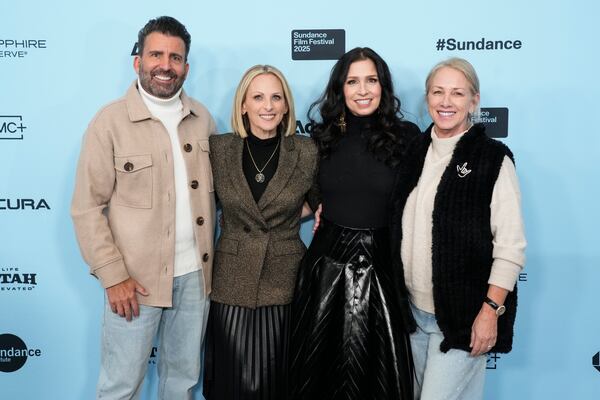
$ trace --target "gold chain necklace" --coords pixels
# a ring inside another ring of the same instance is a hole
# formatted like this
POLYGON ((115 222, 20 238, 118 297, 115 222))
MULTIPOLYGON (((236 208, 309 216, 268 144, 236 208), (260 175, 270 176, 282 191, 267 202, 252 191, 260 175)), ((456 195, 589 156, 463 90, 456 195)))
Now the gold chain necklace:
POLYGON ((254 166, 258 173, 255 175, 255 179, 257 183, 263 183, 265 180, 265 175, 262 173, 271 160, 274 156, 279 146, 280 140, 278 140, 277 144, 273 152, 261 169, 259 169, 255 161, 251 152, 250 147, 248 143, 248 139, 246 137, 246 145, 252 162, 254 166))

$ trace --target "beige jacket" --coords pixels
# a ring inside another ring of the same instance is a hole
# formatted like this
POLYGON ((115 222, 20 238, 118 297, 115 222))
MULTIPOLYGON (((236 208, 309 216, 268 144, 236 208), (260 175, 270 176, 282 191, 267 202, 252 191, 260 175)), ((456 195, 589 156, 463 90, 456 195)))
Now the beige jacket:
MULTIPOLYGON (((174 264, 175 234, 175 198, 174 175, 171 144, 168 134, 161 122, 153 117, 143 102, 134 81, 124 97, 102 108, 90 123, 84 138, 77 173, 71 211, 77 237, 83 258, 90 267, 91 273, 99 279, 105 289, 131 277, 136 280, 149 292, 148 296, 137 295, 141 304, 166 307, 171 305, 174 264)), ((215 130, 214 121, 204 106, 190 98, 182 91, 183 116, 178 132, 190 184, 189 189, 199 258, 202 262, 206 294, 210 294, 213 253, 213 240, 215 216, 215 206, 208 138, 215 130)))

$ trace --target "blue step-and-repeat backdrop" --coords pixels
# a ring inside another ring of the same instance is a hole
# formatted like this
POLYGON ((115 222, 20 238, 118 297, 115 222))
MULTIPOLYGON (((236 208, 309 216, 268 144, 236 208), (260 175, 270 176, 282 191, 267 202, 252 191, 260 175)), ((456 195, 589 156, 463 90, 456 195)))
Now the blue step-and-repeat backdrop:
MULTIPOLYGON (((527 265, 519 279, 520 299, 513 353, 488 357, 486 400, 600 399, 600 253, 599 216, 600 180, 599 77, 600 3, 593 0, 477 1, 473 0, 396 2, 379 0, 364 2, 349 0, 273 2, 217 1, 124 1, 3 1, 1 5, 0 42, 0 399, 92 399, 98 374, 103 291, 81 259, 68 212, 83 131, 99 107, 122 95, 135 77, 132 65, 137 32, 151 17, 171 14, 186 25, 192 36, 186 91, 205 104, 214 115, 220 132, 228 131, 230 110, 236 85, 247 67, 260 63, 274 64, 286 74, 296 98, 299 134, 311 131, 306 116, 307 107, 321 94, 333 64, 332 55, 357 46, 369 46, 379 52, 390 65, 405 116, 423 128, 430 124, 423 101, 424 79, 433 64, 452 55, 466 58, 477 68, 481 82, 481 101, 487 124, 515 153, 522 192, 528 244, 527 265), (10 352, 26 350, 26 357, 11 358, 10 352)), ((143 399, 155 399, 156 359, 161 349, 152 351, 143 399)), ((311 223, 302 227, 303 240, 309 243, 311 223)))

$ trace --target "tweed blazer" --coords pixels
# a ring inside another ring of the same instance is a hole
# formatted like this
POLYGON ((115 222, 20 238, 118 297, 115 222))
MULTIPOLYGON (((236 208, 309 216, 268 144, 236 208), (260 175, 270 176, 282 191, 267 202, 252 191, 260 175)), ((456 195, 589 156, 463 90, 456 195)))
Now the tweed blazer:
POLYGON ((220 237, 216 246, 213 274, 211 299, 221 303, 252 308, 263 306, 288 304, 292 299, 298 267, 306 248, 299 235, 301 211, 304 202, 311 194, 317 170, 318 156, 317 148, 310 138, 295 135, 282 138, 277 170, 258 202, 254 200, 242 168, 242 157, 244 140, 234 133, 210 136, 210 154, 215 189, 223 214, 223 224, 220 237))

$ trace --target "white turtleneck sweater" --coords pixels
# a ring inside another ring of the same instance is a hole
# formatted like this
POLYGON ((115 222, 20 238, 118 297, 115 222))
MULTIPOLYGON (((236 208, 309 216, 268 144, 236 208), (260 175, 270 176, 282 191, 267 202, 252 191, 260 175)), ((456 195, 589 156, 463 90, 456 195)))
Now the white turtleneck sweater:
MULTIPOLYGON (((401 249, 406 284, 410 294, 411 300, 418 309, 435 314, 432 279, 432 217, 435 197, 441 178, 451 159, 455 146, 466 131, 456 136, 442 139, 437 137, 433 128, 431 133, 432 141, 426 155, 423 170, 417 185, 409 195, 404 209, 402 222, 403 238, 401 249)), ((491 212, 490 224, 493 237, 493 262, 488 283, 512 291, 525 262, 524 252, 526 244, 520 204, 520 192, 515 168, 511 160, 505 156, 493 192, 490 206, 491 212)))
POLYGON ((176 208, 175 223, 175 244, 174 277, 181 276, 200 269, 200 264, 198 260, 196 249, 196 241, 193 229, 193 220, 189 195, 187 171, 181 150, 181 146, 178 136, 178 127, 183 115, 183 107, 180 97, 181 89, 172 97, 168 99, 158 98, 150 94, 143 89, 138 79, 138 89, 144 102, 151 114, 163 124, 170 138, 173 157, 176 208))

